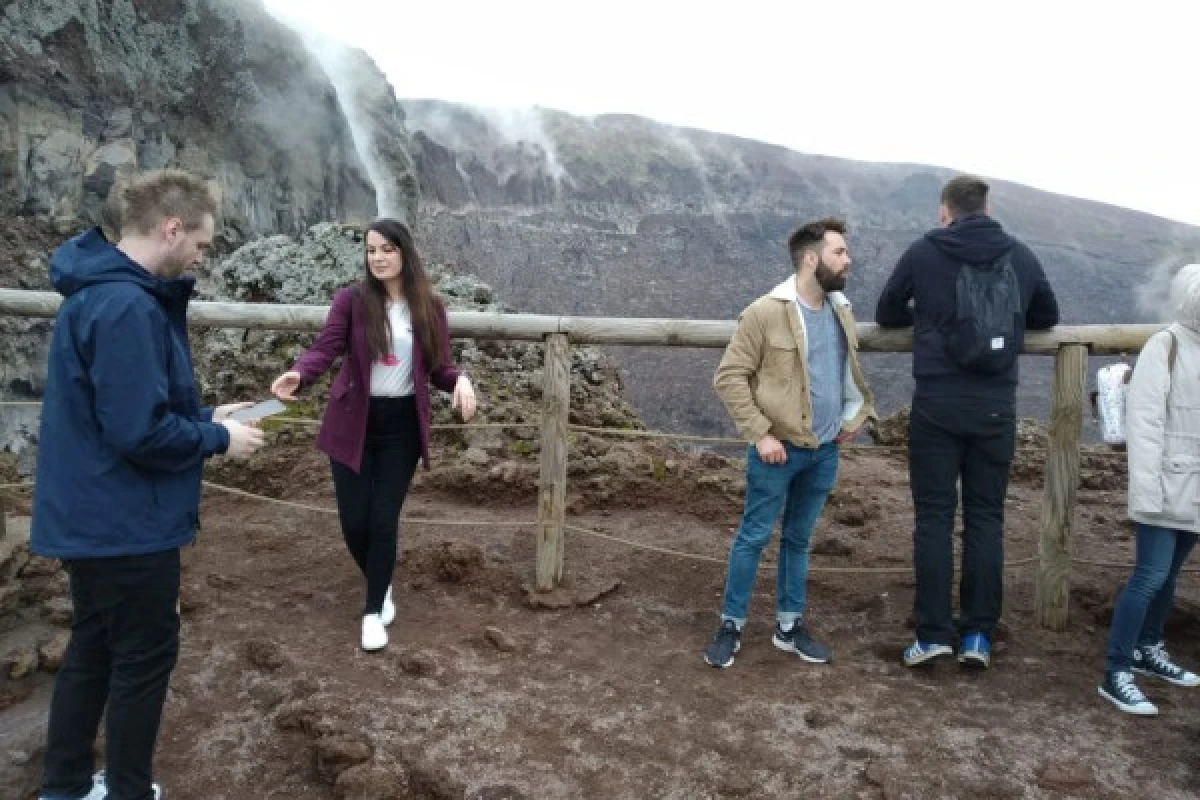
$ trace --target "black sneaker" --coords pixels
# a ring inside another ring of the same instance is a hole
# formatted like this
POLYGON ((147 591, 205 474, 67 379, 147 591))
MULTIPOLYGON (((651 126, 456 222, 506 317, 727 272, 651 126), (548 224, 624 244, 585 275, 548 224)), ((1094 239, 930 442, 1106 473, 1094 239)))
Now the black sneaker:
POLYGON ((723 620, 721 626, 704 652, 704 660, 710 666, 723 669, 732 666, 734 662, 734 656, 740 649, 741 633, 738 629, 736 623, 731 620, 723 620))
POLYGON ((797 620, 789 631, 784 631, 777 621, 773 637, 773 643, 776 648, 788 652, 794 653, 804 660, 811 663, 827 663, 831 660, 832 654, 830 648, 813 638, 801 622, 797 620))
POLYGON ((1136 685, 1131 672, 1121 671, 1119 672, 1107 672, 1103 683, 1098 689, 1099 694, 1114 704, 1117 708, 1126 713, 1142 716, 1157 716, 1158 710, 1145 696, 1136 685))
POLYGON ((1160 642, 1154 645, 1139 647, 1134 650, 1133 671, 1142 674, 1159 678, 1174 685, 1184 687, 1195 687, 1200 685, 1200 677, 1174 663, 1167 652, 1164 643, 1160 642))

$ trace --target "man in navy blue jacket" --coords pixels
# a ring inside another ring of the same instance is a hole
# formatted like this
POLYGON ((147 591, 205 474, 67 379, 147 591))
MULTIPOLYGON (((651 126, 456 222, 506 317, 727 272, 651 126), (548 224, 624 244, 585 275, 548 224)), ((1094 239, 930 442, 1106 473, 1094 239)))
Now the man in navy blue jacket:
POLYGON ((1001 614, 1003 586, 1003 515, 1010 468, 1015 448, 1017 361, 1026 329, 1049 329, 1059 322, 1058 304, 1036 255, 989 216, 987 183, 974 176, 958 176, 947 183, 941 195, 940 226, 912 244, 898 262, 877 304, 876 321, 881 327, 913 327, 913 370, 916 387, 912 405, 909 438, 910 480, 916 519, 914 543, 916 642, 904 652, 904 662, 911 667, 951 653, 958 637, 960 663, 985 668, 990 664, 991 637, 1001 614), (953 563, 952 534, 960 481, 964 521, 959 638, 952 619, 953 563))
POLYGON ((168 171, 146 175, 126 189, 121 240, 114 246, 95 228, 64 243, 50 259, 50 280, 64 298, 55 322, 43 402, 30 547, 38 555, 62 560, 69 574, 73 614, 71 638, 57 679, 49 721, 42 800, 151 800, 161 793, 152 780, 153 753, 168 683, 179 649, 180 548, 195 538, 203 461, 214 454, 245 455, 262 446, 262 432, 228 418, 245 403, 205 409, 199 405, 186 329, 186 311, 195 280, 182 272, 201 261, 213 238, 216 202, 205 182, 184 172, 168 171), (106 705, 106 771, 94 775, 93 746, 106 705))

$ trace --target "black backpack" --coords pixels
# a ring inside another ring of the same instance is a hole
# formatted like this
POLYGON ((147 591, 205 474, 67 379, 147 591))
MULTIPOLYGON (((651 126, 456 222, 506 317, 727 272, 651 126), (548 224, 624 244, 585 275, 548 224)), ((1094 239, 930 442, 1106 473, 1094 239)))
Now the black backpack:
POLYGON ((955 312, 944 333, 945 350, 953 361, 965 371, 983 374, 999 374, 1013 367, 1019 353, 1018 322, 1022 309, 1020 287, 1011 262, 1011 255, 1007 253, 992 264, 962 264, 957 277, 955 289, 955 312))

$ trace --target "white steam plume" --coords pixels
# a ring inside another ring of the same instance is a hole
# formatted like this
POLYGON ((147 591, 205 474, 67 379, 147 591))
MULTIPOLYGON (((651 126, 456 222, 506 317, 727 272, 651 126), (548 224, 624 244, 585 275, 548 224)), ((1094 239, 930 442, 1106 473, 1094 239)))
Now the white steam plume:
POLYGON ((315 56, 334 88, 343 116, 347 121, 357 153, 375 190, 378 216, 398 218, 409 222, 401 193, 383 162, 373 136, 363 122, 366 109, 362 108, 362 92, 351 59, 351 52, 347 47, 306 31, 303 35, 308 50, 315 56))
POLYGON ((546 130, 544 113, 540 108, 507 109, 451 104, 434 104, 417 101, 405 103, 408 124, 412 131, 421 131, 453 153, 473 153, 503 184, 515 171, 511 150, 523 144, 535 146, 543 155, 545 171, 556 184, 571 183, 571 177, 558 158, 555 143, 546 130), (483 127, 469 124, 465 117, 473 117, 484 123, 483 127), (505 149, 501 152, 495 148, 495 139, 500 139, 505 149))
POLYGON ((1137 308, 1142 315, 1157 322, 1167 323, 1172 320, 1170 297, 1170 286, 1172 278, 1186 264, 1200 262, 1200 240, 1183 241, 1180 237, 1176 237, 1168 254, 1146 270, 1144 280, 1134 289, 1137 308))

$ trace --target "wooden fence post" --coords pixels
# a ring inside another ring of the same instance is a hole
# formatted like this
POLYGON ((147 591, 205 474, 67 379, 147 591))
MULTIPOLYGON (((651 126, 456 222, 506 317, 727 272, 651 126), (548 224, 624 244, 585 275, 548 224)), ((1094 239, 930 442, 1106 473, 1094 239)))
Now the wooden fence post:
POLYGON ((556 333, 545 336, 543 375, 543 384, 537 550, 535 589, 545 592, 556 587, 562 579, 565 547, 564 529, 567 474, 567 440, 570 399, 570 376, 571 354, 567 335, 556 333))
POLYGON ((1085 345, 1063 345, 1056 354, 1052 405, 1044 470, 1044 492, 1035 601, 1035 617, 1038 624, 1052 630, 1061 631, 1066 629, 1068 616, 1070 543, 1080 472, 1080 443, 1085 395, 1088 350, 1085 345))

